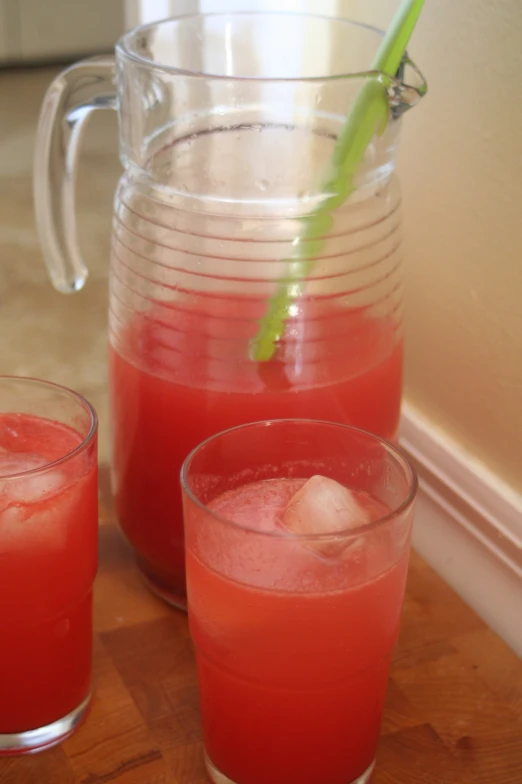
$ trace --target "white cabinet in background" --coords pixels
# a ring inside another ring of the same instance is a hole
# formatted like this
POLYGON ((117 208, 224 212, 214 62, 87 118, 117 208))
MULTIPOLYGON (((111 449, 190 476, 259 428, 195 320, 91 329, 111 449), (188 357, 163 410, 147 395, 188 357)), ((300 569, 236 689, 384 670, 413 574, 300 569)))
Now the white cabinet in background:
POLYGON ((0 0, 0 62, 4 64, 11 63, 33 63, 72 59, 82 56, 111 50, 125 28, 124 0, 0 0))

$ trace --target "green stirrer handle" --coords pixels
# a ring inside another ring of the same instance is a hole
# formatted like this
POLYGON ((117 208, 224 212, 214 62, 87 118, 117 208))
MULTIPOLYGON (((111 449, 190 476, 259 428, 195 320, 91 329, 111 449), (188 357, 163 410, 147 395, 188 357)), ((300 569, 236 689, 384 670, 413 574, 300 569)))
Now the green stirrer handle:
POLYGON ((310 274, 314 260, 324 245, 324 238, 333 224, 332 211, 343 203, 355 189, 354 178, 368 146, 377 130, 385 129, 389 110, 385 86, 380 79, 380 74, 394 76, 398 71, 408 43, 424 4, 424 0, 403 0, 382 41, 370 70, 380 73, 368 77, 356 96, 352 109, 342 129, 334 149, 330 164, 331 173, 322 188, 325 197, 318 208, 303 219, 303 231, 297 243, 297 256, 286 261, 287 273, 279 282, 276 291, 269 301, 266 313, 261 320, 258 332, 251 342, 250 350, 252 358, 257 361, 267 361, 271 359, 282 336, 292 302, 302 294, 302 280, 310 274))

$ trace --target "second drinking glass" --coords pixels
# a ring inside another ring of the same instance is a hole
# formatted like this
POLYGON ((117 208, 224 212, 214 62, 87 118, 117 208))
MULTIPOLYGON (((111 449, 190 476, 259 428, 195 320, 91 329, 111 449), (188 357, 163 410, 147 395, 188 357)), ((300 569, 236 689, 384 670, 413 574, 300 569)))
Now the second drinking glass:
POLYGON ((24 378, 0 377, 0 754, 17 754, 44 749, 66 739, 85 717, 90 700, 92 659, 92 592, 97 564, 98 523, 97 455, 97 417, 91 406, 76 393, 49 382, 24 378))

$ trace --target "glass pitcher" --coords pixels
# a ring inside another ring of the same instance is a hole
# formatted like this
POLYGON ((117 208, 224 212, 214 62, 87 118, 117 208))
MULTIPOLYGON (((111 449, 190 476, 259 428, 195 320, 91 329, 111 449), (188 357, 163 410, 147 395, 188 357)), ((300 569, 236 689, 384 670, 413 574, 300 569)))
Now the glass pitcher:
POLYGON ((168 601, 183 608, 186 602, 179 469, 187 453, 209 435, 237 424, 269 418, 313 418, 352 424, 393 440, 398 428, 402 381, 402 284, 400 266, 400 197, 393 171, 401 114, 427 90, 421 75, 406 57, 396 76, 368 71, 383 33, 346 20, 302 14, 233 12, 204 14, 163 21, 130 31, 116 44, 116 58, 97 58, 76 64, 57 77, 45 97, 39 125, 35 166, 36 215, 43 251, 54 286, 64 293, 82 288, 88 275, 78 247, 74 213, 74 179, 79 140, 86 119, 94 109, 115 108, 119 114, 122 175, 115 198, 110 279, 109 350, 113 489, 119 522, 151 587, 168 601), (381 82, 388 118, 377 130, 355 175, 355 188, 346 202, 323 190, 335 141, 361 87, 369 78, 381 82), (293 300, 269 361, 258 361, 251 349, 279 283, 287 278, 300 241, 315 242, 313 264, 291 276, 293 300), (329 197, 334 206, 322 236, 302 239, 303 220, 329 197))

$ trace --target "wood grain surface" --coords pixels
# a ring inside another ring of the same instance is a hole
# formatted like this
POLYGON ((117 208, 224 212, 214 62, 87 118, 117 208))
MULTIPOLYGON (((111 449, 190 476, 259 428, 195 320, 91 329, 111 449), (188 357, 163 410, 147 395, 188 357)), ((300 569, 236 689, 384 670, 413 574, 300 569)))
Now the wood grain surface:
MULTIPOLYGON (((195 666, 186 616, 168 607, 148 591, 134 565, 132 555, 112 518, 109 503, 102 504, 100 531, 100 565, 95 590, 94 689, 92 709, 85 724, 63 745, 37 755, 0 760, 0 784, 206 784, 203 764, 195 666)), ((416 554, 412 555, 400 641, 394 657, 374 784, 522 784, 522 664, 518 657, 496 636, 416 554)))

